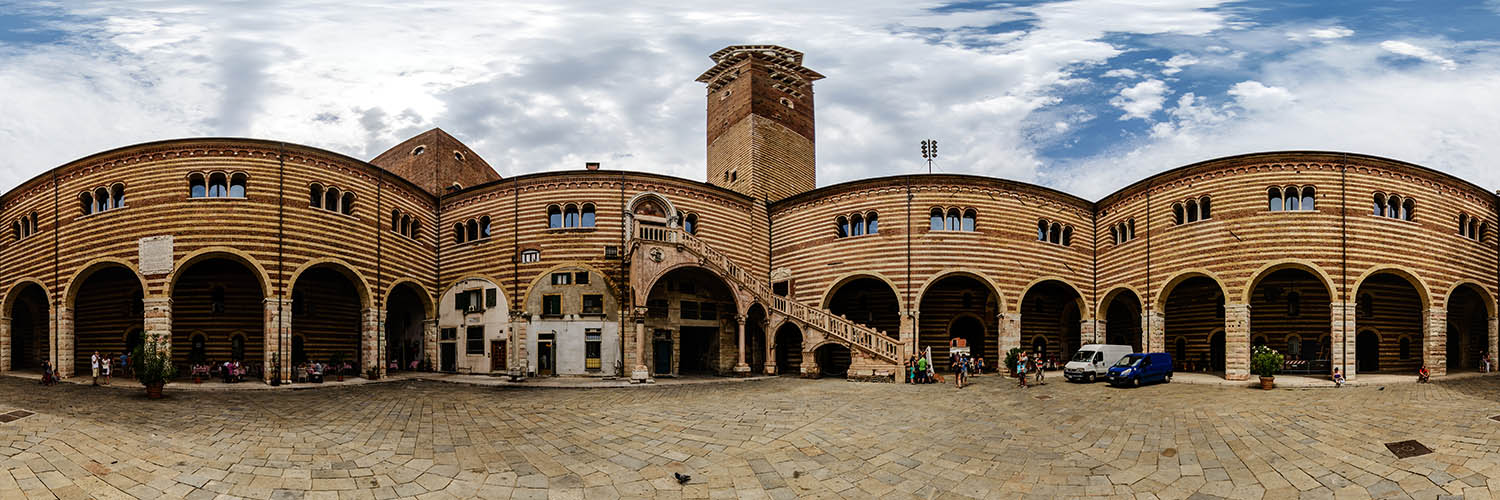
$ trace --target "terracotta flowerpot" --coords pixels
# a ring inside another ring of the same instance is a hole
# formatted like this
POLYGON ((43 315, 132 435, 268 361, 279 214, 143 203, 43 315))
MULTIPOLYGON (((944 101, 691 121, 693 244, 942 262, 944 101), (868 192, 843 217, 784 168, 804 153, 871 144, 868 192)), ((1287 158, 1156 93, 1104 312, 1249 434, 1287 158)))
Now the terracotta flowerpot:
POLYGON ((1270 390, 1274 388, 1274 376, 1270 377, 1262 376, 1260 378, 1261 388, 1265 390, 1270 390))
POLYGON ((162 393, 163 383, 146 384, 146 391, 148 399, 160 399, 163 397, 162 393))

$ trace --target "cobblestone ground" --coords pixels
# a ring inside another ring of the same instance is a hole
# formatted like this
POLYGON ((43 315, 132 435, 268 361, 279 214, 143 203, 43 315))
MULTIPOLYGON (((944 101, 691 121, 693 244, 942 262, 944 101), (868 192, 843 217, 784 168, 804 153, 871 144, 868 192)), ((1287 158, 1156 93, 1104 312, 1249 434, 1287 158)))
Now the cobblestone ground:
POLYGON ((1487 418, 1500 413, 1500 377, 1421 385, 1271 391, 1177 384, 1121 389, 1056 381, 1025 391, 991 375, 967 389, 784 379, 732 384, 593 390, 488 388, 415 381, 308 390, 173 394, 169 401, 146 401, 134 390, 65 385, 44 389, 23 380, 0 377, 0 413, 22 408, 37 413, 0 426, 0 498, 393 498, 781 498, 804 497, 893 498, 1052 498, 1090 495, 1145 498, 1432 498, 1451 494, 1483 499, 1500 492, 1500 423, 1487 418), (1398 460, 1383 443, 1417 439, 1434 453, 1398 460), (672 479, 673 471, 692 475, 685 486, 672 479))

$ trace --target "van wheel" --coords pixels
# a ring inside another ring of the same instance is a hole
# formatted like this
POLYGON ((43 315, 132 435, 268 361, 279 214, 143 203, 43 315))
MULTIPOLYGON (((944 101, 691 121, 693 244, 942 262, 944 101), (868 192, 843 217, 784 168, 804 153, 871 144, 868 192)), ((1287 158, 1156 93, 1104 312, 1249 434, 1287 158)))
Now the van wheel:
POLYGON ((1092 373, 1088 373, 1085 377, 1085 381, 1090 384, 1094 383, 1095 379, 1094 381, 1095 375, 1092 373))
POLYGON ((1169 373, 1165 376, 1165 379, 1164 379, 1166 383, 1171 383, 1173 374, 1169 373))
POLYGON ((1141 378, 1137 377, 1131 379, 1131 386, 1134 387, 1139 387, 1140 385, 1140 379, 1141 378))

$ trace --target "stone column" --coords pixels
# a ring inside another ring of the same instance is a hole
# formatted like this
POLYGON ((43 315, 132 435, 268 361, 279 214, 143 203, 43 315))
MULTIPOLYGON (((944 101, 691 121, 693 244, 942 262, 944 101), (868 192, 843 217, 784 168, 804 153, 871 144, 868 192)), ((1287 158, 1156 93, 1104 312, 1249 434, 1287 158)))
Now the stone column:
POLYGON ((653 382, 650 375, 650 371, 644 363, 645 327, 645 323, 647 307, 635 307, 634 313, 635 333, 635 346, 632 372, 631 379, 631 383, 649 383, 653 382))
POLYGON ((73 359, 74 355, 74 342, 73 311, 65 306, 60 305, 56 306, 55 321, 57 330, 56 341, 49 344, 53 357, 56 361, 55 371, 60 378, 71 377, 74 373, 73 359))
POLYGON ((4 316, 0 316, 0 371, 10 371, 12 367, 11 361, 14 356, 11 352, 12 346, 10 345, 11 337, 11 318, 4 316))
MULTIPOLYGON (((419 370, 422 364, 426 365, 428 370, 435 370, 435 366, 439 353, 438 339, 439 331, 439 323, 438 319, 431 319, 423 321, 423 342, 422 346, 423 358, 419 364, 419 370)), ((409 367, 403 367, 404 370, 409 367)))
MULTIPOLYGON (((920 349, 918 340, 919 311, 911 310, 901 314, 898 330, 898 338, 902 345, 900 357, 901 361, 896 364, 898 370, 904 369, 904 361, 917 355, 920 349)), ((903 373, 896 377, 898 383, 907 383, 906 375, 903 373)))
MULTIPOLYGON (((1341 370, 1347 380, 1354 380, 1356 376, 1356 360, 1354 355, 1355 337, 1357 330, 1357 303, 1352 303, 1335 301, 1331 303, 1331 316, 1330 320, 1331 331, 1329 351, 1330 355, 1330 374, 1314 374, 1314 376, 1331 376, 1332 368, 1337 368, 1341 370)), ((1315 356, 1319 353, 1311 353, 1315 356)))
MULTIPOLYGON (((997 315, 998 325, 998 336, 1000 361, 1003 363, 1005 357, 1011 349, 1016 348, 1021 346, 1021 327, 1022 315, 1018 313, 1002 313, 997 315)), ((1006 367, 1009 369, 1014 369, 1014 367, 1006 367)))
MULTIPOLYGON (((1106 330, 1106 322, 1103 320, 1092 320, 1086 319, 1081 321, 1080 338, 1079 340, 1081 344, 1092 344, 1102 343, 1100 338, 1106 330)), ((1071 353, 1063 353, 1066 355, 1071 355, 1071 353)))
POLYGON ((1163 311, 1152 310, 1141 312, 1141 335, 1143 343, 1142 349, 1147 352, 1165 352, 1165 315, 1163 311))
POLYGON ((375 365, 377 376, 382 378, 386 376, 388 371, 388 361, 390 357, 389 348, 390 350, 389 339, 387 333, 387 323, 389 310, 386 308, 379 308, 378 312, 375 342, 375 350, 376 354, 375 365))
POLYGON ((1246 380, 1250 378, 1250 308, 1249 304, 1230 303, 1225 305, 1224 343, 1225 347, 1225 380, 1246 380))
POLYGON ((768 319, 762 323, 761 328, 764 334, 764 344, 765 348, 763 370, 763 375, 775 375, 777 370, 774 351, 775 341, 775 333, 770 330, 771 323, 768 319))
POLYGON ((291 332, 292 300, 272 297, 264 300, 263 347, 263 374, 268 382, 279 367, 282 383, 292 382, 292 339, 291 332))
POLYGON ((1500 344, 1500 317, 1490 317, 1488 320, 1488 346, 1487 351, 1491 361, 1491 372, 1495 371, 1497 360, 1500 360, 1500 348, 1497 348, 1497 344, 1500 344))
POLYGON ((735 317, 738 326, 737 335, 737 342, 738 346, 737 353, 737 362, 733 369, 736 375, 744 376, 749 374, 750 368, 746 361, 746 339, 745 330, 747 319, 745 315, 742 314, 735 317))
POLYGON ((379 362, 378 347, 382 312, 381 308, 365 308, 362 313, 361 342, 360 361, 356 368, 358 372, 355 376, 363 376, 369 369, 378 367, 379 362))
POLYGON ((1423 343, 1423 362, 1429 369, 1431 376, 1446 376, 1447 314, 1446 308, 1440 307, 1429 307, 1424 314, 1423 328, 1424 334, 1423 343))

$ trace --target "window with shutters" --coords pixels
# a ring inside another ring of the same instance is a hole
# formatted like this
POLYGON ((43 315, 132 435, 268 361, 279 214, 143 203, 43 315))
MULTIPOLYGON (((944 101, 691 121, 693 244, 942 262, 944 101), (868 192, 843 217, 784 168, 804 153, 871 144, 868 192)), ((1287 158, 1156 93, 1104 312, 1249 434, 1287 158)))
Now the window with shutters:
POLYGON ((468 326, 466 329, 466 354, 471 355, 482 355, 485 353, 484 346, 484 326, 468 326))
POLYGON ((604 315, 604 303, 602 295, 594 294, 587 294, 582 295, 581 314, 588 315, 604 315))
POLYGON ((572 284, 572 274, 567 272, 551 273, 551 285, 567 285, 572 284))
POLYGON ((489 288, 485 290, 485 304, 487 308, 494 308, 497 303, 497 289, 493 288, 489 288))
POLYGON ((542 314, 545 316, 561 316, 562 312, 561 303, 562 305, 561 295, 544 295, 542 303, 542 314))
POLYGON ((586 271, 580 271, 574 273, 574 283, 581 285, 586 285, 590 283, 590 273, 586 271))

